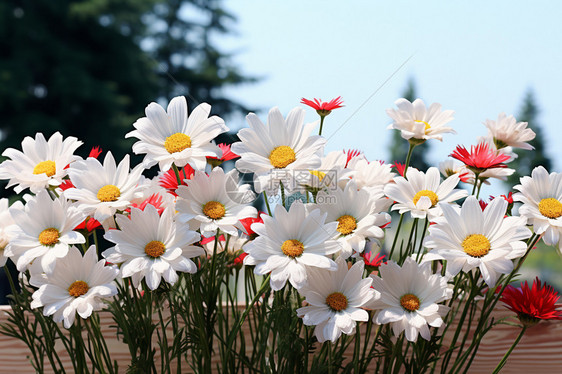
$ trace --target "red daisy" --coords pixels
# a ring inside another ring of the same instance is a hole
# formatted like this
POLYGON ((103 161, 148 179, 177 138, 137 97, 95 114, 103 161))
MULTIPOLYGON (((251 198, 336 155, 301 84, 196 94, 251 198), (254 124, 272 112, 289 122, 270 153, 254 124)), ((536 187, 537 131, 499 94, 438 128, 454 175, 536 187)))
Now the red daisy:
POLYGON ((372 251, 368 253, 361 253, 360 256, 364 258, 365 266, 372 267, 379 267, 383 262, 385 256, 379 253, 375 255, 372 251))
POLYGON ((233 264, 235 266, 242 266, 243 264, 244 258, 247 257, 248 253, 244 252, 242 252, 239 256, 234 259, 233 264))
POLYGON ((262 214, 267 214, 264 212, 258 212, 258 217, 251 217, 245 218, 240 220, 240 222, 243 227, 243 232, 247 235, 252 238, 256 236, 256 233, 251 229, 251 225, 254 223, 263 223, 263 219, 261 217, 262 214))
POLYGON ((229 144, 221 143, 217 146, 221 149, 222 153, 222 157, 219 159, 215 157, 211 157, 207 156, 208 161, 209 160, 219 160, 223 162, 237 158, 241 157, 240 156, 231 151, 231 147, 229 144))
POLYGON ((450 156, 461 161, 471 170, 475 173, 479 174, 487 169, 494 168, 504 168, 508 166, 503 163, 511 158, 507 155, 500 153, 499 154, 486 143, 482 142, 475 146, 472 144, 470 152, 463 146, 459 145, 456 148, 450 156))
POLYGON ((147 205, 153 205, 161 216, 165 208, 163 205, 163 199, 161 195, 157 193, 155 193, 151 195, 146 199, 139 204, 136 203, 132 203, 130 207, 125 210, 126 212, 130 213, 132 207, 140 209, 144 211, 147 205))
POLYGON ((74 230, 80 230, 85 229, 89 232, 90 232, 97 228, 101 226, 101 223, 91 217, 87 217, 84 221, 74 228, 74 230))
POLYGON ((338 97, 328 102, 322 102, 322 100, 314 98, 313 100, 302 98, 301 103, 309 106, 316 110, 320 116, 325 116, 331 113, 332 110, 343 107, 343 101, 340 95, 338 97))
POLYGON ((92 157, 97 159, 102 152, 102 151, 101 147, 97 146, 96 146, 92 148, 88 156, 88 157, 92 157))
POLYGON ((400 163, 396 161, 394 161, 396 162, 392 165, 400 175, 400 176, 404 177, 405 165, 405 164, 400 163))
POLYGON ((349 163, 353 158, 361 156, 363 153, 364 152, 355 149, 351 149, 346 151, 342 151, 346 154, 347 158, 344 168, 347 168, 349 163))
POLYGON ((505 303, 507 308, 515 312, 522 323, 528 325, 532 325, 537 323, 541 320, 558 320, 562 319, 562 310, 557 309, 556 304, 559 299, 558 293, 552 287, 541 282, 537 277, 533 283, 531 289, 526 281, 521 284, 521 288, 516 288, 510 285, 506 287, 500 300, 505 303))
POLYGON ((479 204, 480 206, 482 211, 484 211, 486 207, 487 207, 489 203, 485 201, 482 199, 479 200, 479 204))
MULTIPOLYGON (((159 180, 159 185, 164 188, 168 190, 168 192, 176 196, 178 195, 175 192, 178 187, 178 183, 176 175, 173 169, 169 169, 166 173, 162 174, 159 180)), ((184 181, 192 178, 194 174, 194 169, 188 164, 183 168, 179 170, 180 177, 182 181, 181 185, 186 185, 188 184, 184 181)))

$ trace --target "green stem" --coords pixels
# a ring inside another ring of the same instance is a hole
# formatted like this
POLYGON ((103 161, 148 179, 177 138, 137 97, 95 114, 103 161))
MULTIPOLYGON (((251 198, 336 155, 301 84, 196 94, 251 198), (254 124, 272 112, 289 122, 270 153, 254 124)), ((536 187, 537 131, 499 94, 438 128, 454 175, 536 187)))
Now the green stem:
POLYGON ((320 124, 319 135, 322 135, 323 125, 325 116, 320 116, 321 120, 320 118, 320 124))
POLYGON ((493 374, 498 374, 505 364, 508 358, 514 349, 521 339, 527 328, 527 326, 523 326, 523 327, 521 331, 512 345, 509 349, 505 354, 502 359, 493 372, 493 374))
POLYGON ((281 199, 283 207, 284 207, 286 208, 286 204, 285 199, 286 201, 285 194, 285 190, 283 185, 284 184, 280 182, 281 199))
POLYGON ((475 173, 475 179, 473 189, 471 193, 471 195, 474 195, 476 191, 478 184, 479 173, 475 173))
POLYGON ((400 230, 403 222, 404 216, 404 214, 401 214, 400 217, 396 232, 394 235, 393 243, 391 249, 388 259, 390 260, 391 259, 394 252, 395 248, 399 235, 400 230))
POLYGON ((413 150, 415 148, 416 144, 410 142, 409 144, 409 148, 405 164, 404 172, 404 176, 406 179, 406 173, 409 166, 413 150))
POLYGON ((272 216, 272 214, 268 199, 268 197, 265 191, 263 191, 263 194, 266 207, 269 215, 272 216))
POLYGON ((174 171, 178 184, 179 187, 182 183, 182 182, 179 171, 178 167, 174 164, 176 163, 172 163, 172 167, 174 171))

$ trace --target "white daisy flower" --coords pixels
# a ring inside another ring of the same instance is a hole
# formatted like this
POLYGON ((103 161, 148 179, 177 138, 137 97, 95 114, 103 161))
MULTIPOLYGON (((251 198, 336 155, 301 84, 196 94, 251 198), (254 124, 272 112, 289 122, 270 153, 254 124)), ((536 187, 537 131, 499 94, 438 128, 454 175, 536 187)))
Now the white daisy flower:
POLYGON ((74 137, 69 137, 63 140, 62 136, 59 132, 55 132, 47 141, 42 133, 37 133, 34 139, 26 136, 22 142, 22 152, 12 148, 6 149, 2 155, 11 159, 0 164, 0 179, 10 179, 7 188, 15 185, 14 190, 18 194, 26 188, 30 188, 31 192, 36 193, 47 187, 60 185, 67 172, 66 167, 73 161, 80 159, 80 157, 74 155, 75 150, 83 143, 74 137))
POLYGON ((527 176, 522 177, 520 181, 521 185, 517 185, 513 188, 521 192, 512 195, 514 200, 524 203, 519 209, 519 214, 524 217, 528 218, 528 222, 533 225, 534 232, 539 235, 543 235, 544 242, 548 245, 554 246, 558 244, 560 251, 562 251, 562 245, 560 238, 562 231, 562 173, 549 173, 544 167, 538 166, 532 172, 531 177, 527 176))
POLYGON ((384 238, 384 232, 380 227, 390 222, 390 216, 386 213, 381 213, 380 207, 387 201, 381 194, 379 199, 372 199, 367 191, 363 189, 358 189, 354 181, 349 181, 343 190, 339 188, 329 193, 320 191, 317 197, 317 204, 311 204, 309 207, 318 209, 327 214, 327 222, 335 221, 338 222, 337 230, 340 234, 337 240, 341 247, 341 252, 338 254, 345 259, 352 255, 353 251, 357 253, 363 252, 367 240, 376 240, 384 238))
POLYGON ((385 185, 392 183, 393 179, 396 175, 396 174, 392 172, 392 165, 378 161, 368 162, 365 158, 356 157, 349 161, 348 167, 353 172, 352 177, 356 184, 358 189, 364 188, 365 189, 372 194, 377 194, 383 191, 385 185))
POLYGON ((9 211, 16 225, 9 227, 10 240, 5 249, 5 255, 9 257, 17 257, 16 266, 19 271, 24 271, 28 265, 36 259, 40 261, 41 266, 44 271, 51 271, 55 265, 55 261, 66 256, 71 245, 85 243, 84 235, 72 230, 85 219, 85 215, 66 200, 64 195, 53 201, 46 190, 41 190, 36 196, 28 201, 24 207, 12 206, 9 211))
POLYGON ((320 158, 326 141, 322 136, 310 135, 317 123, 311 123, 304 125, 305 110, 301 108, 294 108, 285 120, 276 106, 269 113, 266 127, 254 113, 248 114, 246 118, 250 128, 240 130, 238 134, 241 141, 233 144, 231 150, 242 157, 236 163, 236 168, 243 172, 251 172, 255 173, 254 187, 259 194, 266 189, 269 194, 276 194, 280 181, 290 191, 297 187, 298 183, 295 179, 296 175, 304 171, 317 170, 321 164, 320 158))
POLYGON ((450 110, 441 111, 441 105, 437 103, 432 103, 428 109, 421 99, 417 99, 412 103, 405 99, 401 98, 394 102, 398 109, 387 109, 386 113, 395 121, 387 128, 400 130, 402 138, 418 143, 422 143, 428 139, 437 139, 442 141, 442 133, 456 133, 452 128, 444 125, 453 120, 454 111, 450 110))
POLYGON ((335 253, 341 249, 340 245, 333 239, 337 234, 337 222, 325 223, 327 216, 317 209, 307 213, 303 204, 295 201, 287 212, 281 204, 276 206, 273 217, 262 215, 263 223, 254 223, 251 228, 259 236, 243 247, 248 256, 244 260, 244 265, 256 265, 254 272, 259 275, 271 274, 270 284, 272 289, 277 291, 283 288, 288 280, 297 290, 306 285, 307 281, 307 268, 312 267, 335 270, 338 265, 327 256, 335 253))
POLYGON ((102 253, 108 262, 120 264, 122 278, 131 277, 134 286, 138 287, 144 277, 147 285, 152 291, 159 287, 162 276, 167 283, 174 284, 178 279, 178 272, 196 273, 197 267, 194 262, 189 259, 204 254, 204 250, 200 247, 192 245, 200 240, 199 234, 186 228, 174 220, 174 208, 166 208, 161 216, 153 205, 147 205, 144 211, 133 207, 130 216, 118 215, 116 221, 120 229, 107 231, 104 238, 116 245, 102 253))
POLYGON ((352 170, 344 168, 347 162, 347 157, 346 153, 339 151, 334 151, 323 157, 322 156, 321 164, 318 169, 306 171, 299 171, 299 175, 294 177, 296 180, 304 190, 331 190, 337 188, 338 182, 349 179, 353 174, 352 170))
MULTIPOLYGON (((6 247, 9 243, 11 239, 12 235, 11 234, 14 230, 13 226, 15 223, 9 211, 9 200, 6 198, 1 198, 0 201, 0 266, 4 266, 6 264, 8 257, 5 255, 4 251, 6 247)), ((14 208, 18 207, 22 210, 23 206, 20 202, 16 202, 13 206, 14 208)))
POLYGON ((204 172, 196 171, 194 176, 189 182, 189 186, 181 186, 175 191, 178 195, 176 206, 179 221, 189 224, 192 230, 200 230, 202 235, 208 237, 216 234, 218 230, 235 236, 238 232, 236 226, 240 219, 257 216, 257 211, 252 205, 242 204, 246 199, 251 203, 254 199, 254 195, 247 184, 238 187, 238 173, 235 169, 225 175, 223 168, 215 167, 208 176, 204 172))
POLYGON ((43 307, 43 313, 46 317, 52 315, 55 322, 64 322, 64 327, 69 329, 75 321, 76 312, 83 319, 89 318, 93 312, 105 309, 105 300, 117 295, 117 290, 114 281, 119 271, 115 266, 105 266, 105 260, 98 261, 95 246, 91 246, 86 252, 83 257, 78 249, 74 246, 69 249, 67 256, 58 260, 53 271, 45 273, 35 273, 31 275, 30 284, 40 288, 32 294, 31 308, 43 307))
POLYGON ((426 218, 426 216, 431 220, 441 215, 441 207, 468 195, 467 191, 459 189, 455 189, 459 181, 459 176, 455 174, 451 176, 441 183, 439 169, 432 167, 425 173, 409 167, 406 173, 406 178, 399 176, 394 178, 395 184, 389 184, 385 186, 384 191, 387 197, 397 202, 391 210, 398 210, 402 214, 409 211, 413 218, 426 218))
POLYGON ((438 274, 433 274, 428 263, 420 265, 409 256, 401 267, 392 261, 382 264, 379 268, 380 277, 376 275, 371 275, 373 279, 373 286, 377 294, 370 307, 378 310, 373 319, 374 323, 381 324, 390 323, 395 336, 399 336, 404 330, 407 341, 417 342, 418 335, 427 340, 431 340, 429 326, 438 328, 443 325, 443 318, 449 309, 446 305, 437 304, 452 298, 452 289, 448 287, 446 278, 438 274))
POLYGON ((369 317, 368 312, 363 309, 375 296, 375 290, 371 289, 372 278, 362 279, 364 268, 364 262, 357 262, 349 269, 346 261, 340 257, 336 260, 337 270, 331 271, 324 269, 308 268, 309 284, 298 291, 306 298, 306 302, 311 305, 297 309, 297 315, 303 319, 303 323, 308 326, 316 326, 315 335, 320 343, 329 340, 334 343, 343 333, 349 335, 355 334, 356 323, 368 321, 369 317))
POLYGON ((137 165, 131 172, 129 168, 129 154, 117 165, 112 155, 109 151, 104 158, 103 166, 97 159, 91 157, 85 160, 76 162, 71 165, 68 172, 74 187, 65 191, 66 198, 77 200, 79 208, 87 215, 93 215, 94 219, 107 226, 107 220, 112 217, 119 210, 125 210, 130 204, 136 192, 141 188, 138 184, 143 169, 142 165, 137 165))
POLYGON ((499 113, 497 121, 487 119, 483 124, 489 129, 489 134, 493 139, 494 143, 499 150, 507 146, 529 150, 535 149, 534 147, 527 143, 535 138, 536 135, 533 130, 527 127, 528 123, 526 122, 517 122, 513 115, 508 116, 504 113, 499 113))
POLYGON ((174 164, 180 168, 189 163, 195 170, 205 170, 207 156, 220 158, 223 154, 219 147, 210 142, 217 136, 229 130, 224 124, 224 120, 217 116, 209 117, 211 106, 204 102, 195 108, 189 117, 186 99, 182 95, 171 99, 166 112, 158 103, 150 103, 145 110, 146 116, 137 120, 134 125, 136 130, 129 132, 125 137, 135 137, 140 140, 133 145, 134 154, 146 154, 144 161, 145 167, 150 167, 157 163, 162 171, 166 171, 174 164))
POLYGON ((513 269, 513 259, 521 257, 525 254, 528 245, 523 241, 531 236, 530 230, 526 228, 526 219, 522 217, 508 217, 504 218, 508 203, 504 198, 496 198, 482 211, 478 200, 473 196, 468 196, 460 210, 447 205, 442 205, 443 217, 429 228, 429 235, 424 242, 424 246, 431 249, 424 257, 422 261, 447 260, 447 274, 454 276, 461 271, 467 272, 475 268, 479 268, 486 283, 491 287, 495 286, 499 274, 509 274, 513 269))

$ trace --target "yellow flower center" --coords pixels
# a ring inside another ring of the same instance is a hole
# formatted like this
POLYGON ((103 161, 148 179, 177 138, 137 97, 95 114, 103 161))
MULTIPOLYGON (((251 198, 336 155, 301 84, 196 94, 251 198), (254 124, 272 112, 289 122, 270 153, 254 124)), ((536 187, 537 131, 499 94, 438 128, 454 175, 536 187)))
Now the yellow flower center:
POLYGON ((425 196, 429 198, 431 200, 432 206, 435 206, 439 200, 437 195, 435 192, 428 190, 422 190, 417 193, 416 194, 413 199, 414 204, 417 204, 421 197, 425 196))
POLYGON ((304 251, 304 247, 303 243, 298 240, 294 239, 292 239, 284 241, 281 247, 282 252, 287 256, 293 258, 301 256, 304 251))
POLYGON ((471 234, 465 238, 461 244, 465 252, 469 255, 473 257, 481 257, 487 254, 491 247, 489 240, 483 235, 479 234, 471 234))
POLYGON ((58 243, 60 235, 59 231, 55 228, 47 228, 40 233, 38 238, 40 243, 43 245, 48 246, 54 245, 54 244, 58 243))
POLYGON ((418 310, 420 306, 420 301, 418 297, 416 295, 412 294, 406 294, 401 297, 400 302, 401 306, 405 309, 411 312, 418 310))
POLYGON ((47 161, 43 161, 39 163, 35 166, 33 170, 33 174, 40 174, 44 173, 49 177, 53 176, 56 172, 56 165, 54 161, 48 160, 47 161))
POLYGON ((120 196, 120 192, 119 188, 113 185, 105 185, 98 190, 97 194, 97 198, 102 202, 109 202, 116 201, 120 196))
POLYGON ((183 151, 185 149, 191 147, 191 138, 187 135, 183 133, 176 133, 170 136, 165 139, 164 146, 165 148, 170 154, 183 151))
POLYGON ((78 297, 83 295, 87 293, 89 289, 89 287, 87 283, 79 280, 72 283, 68 289, 69 294, 74 297, 78 297))
POLYGON ((430 124, 424 121, 420 120, 414 120, 415 122, 420 123, 424 123, 425 125, 425 132, 431 128, 430 124))
POLYGON ((287 146, 280 146, 273 149, 270 154, 269 157, 271 164, 276 168, 284 168, 295 161, 296 161, 296 156, 294 151, 291 147, 287 146))
POLYGON ((352 233, 357 227, 357 222, 355 218, 349 215, 343 215, 337 219, 338 223, 337 230, 338 231, 343 235, 348 235, 352 233))
POLYGON ((545 198, 547 199, 542 199, 539 203, 538 207, 541 214, 546 217, 554 219, 562 216, 562 203, 556 199, 552 198, 545 198))
POLYGON ((310 173, 318 178, 320 182, 322 181, 326 174, 325 173, 318 170, 311 170, 310 173))
POLYGON ((145 247, 145 252, 149 257, 153 258, 157 258, 164 254, 166 250, 165 245, 160 241, 159 241, 153 240, 155 241, 150 241, 145 247))
POLYGON ((219 202, 215 201, 208 201, 203 207, 203 213, 208 217, 215 220, 224 217, 225 213, 225 209, 224 205, 219 202))
POLYGON ((334 292, 327 296, 326 300, 326 304, 334 311, 338 312, 343 310, 346 309, 348 305, 348 301, 347 297, 343 294, 339 292, 334 292))

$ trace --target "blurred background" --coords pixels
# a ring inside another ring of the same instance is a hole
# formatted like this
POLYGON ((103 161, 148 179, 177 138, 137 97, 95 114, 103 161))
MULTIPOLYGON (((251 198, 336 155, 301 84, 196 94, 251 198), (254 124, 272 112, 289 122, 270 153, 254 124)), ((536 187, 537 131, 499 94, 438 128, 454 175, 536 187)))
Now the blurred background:
MULTIPOLYGON (((302 97, 328 100, 341 95, 347 106, 334 112, 326 119, 324 135, 329 139, 326 151, 355 148, 363 151, 369 160, 404 161, 408 144, 396 133, 385 129, 391 119, 384 113, 400 97, 441 103, 445 109, 455 109, 455 120, 451 123, 458 135, 445 134, 444 143, 428 142, 414 151, 414 166, 424 170, 447 158, 457 144, 471 145, 488 132, 482 122, 504 112, 526 122, 538 135, 532 143, 536 151, 522 153, 511 166, 518 172, 506 182, 497 181, 483 188, 481 196, 505 194, 537 165, 543 165, 550 171, 560 171, 562 150, 558 145, 562 77, 560 73, 562 26, 559 20, 562 3, 539 1, 452 2, 435 4, 410 1, 379 2, 357 1, 352 4, 333 1, 286 2, 197 0, 1 0, 0 5, 0 150, 9 147, 20 149, 22 138, 42 132, 49 137, 54 131, 83 140, 82 157, 95 145, 112 151, 118 160, 131 151, 132 140, 123 138, 151 100, 165 105, 172 96, 185 95, 191 108, 202 102, 210 102, 213 113, 223 117, 233 133, 223 135, 219 142, 234 142, 236 131, 245 126, 244 115, 252 110, 265 119, 268 109, 278 105, 284 114, 297 105, 302 97)), ((557 249, 540 245, 527 260, 523 275, 530 280, 536 275, 562 289, 562 262, 557 249)), ((315 121, 318 115, 307 107, 307 121, 315 121)))

